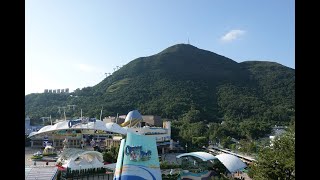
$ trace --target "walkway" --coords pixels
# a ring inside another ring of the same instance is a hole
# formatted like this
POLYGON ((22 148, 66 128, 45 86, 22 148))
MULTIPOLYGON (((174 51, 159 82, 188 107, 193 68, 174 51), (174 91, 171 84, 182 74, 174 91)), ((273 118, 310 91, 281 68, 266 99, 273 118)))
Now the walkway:
POLYGON ((243 160, 247 162, 251 162, 250 163, 254 161, 257 161, 252 157, 239 154, 223 149, 219 148, 215 146, 209 146, 207 149, 211 152, 219 151, 225 153, 227 153, 238 157, 243 160))
POLYGON ((32 166, 26 166, 25 169, 25 179, 28 180, 52 180, 56 174, 57 172, 57 167, 53 166, 49 167, 51 166, 44 167, 39 166, 35 166, 31 167, 32 166))

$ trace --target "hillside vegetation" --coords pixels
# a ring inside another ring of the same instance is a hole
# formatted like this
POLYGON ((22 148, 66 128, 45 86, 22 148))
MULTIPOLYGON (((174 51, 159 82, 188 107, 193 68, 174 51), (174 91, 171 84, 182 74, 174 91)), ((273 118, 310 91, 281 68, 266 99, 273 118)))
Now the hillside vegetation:
MULTIPOLYGON (((70 118, 80 116, 80 108, 84 115, 99 118, 101 109, 103 106, 103 117, 118 114, 126 114, 130 111, 136 109, 143 115, 151 114, 178 121, 174 123, 176 128, 180 127, 182 121, 201 124, 219 124, 224 120, 231 125, 227 127, 234 127, 223 133, 241 137, 254 137, 262 135, 253 135, 248 132, 239 132, 236 128, 249 129, 253 128, 261 129, 261 134, 265 134, 263 127, 276 124, 286 125, 295 118, 295 70, 277 63, 262 61, 249 61, 238 63, 226 57, 186 44, 177 44, 166 49, 155 55, 135 59, 118 70, 95 86, 78 89, 69 94, 32 94, 25 96, 25 113, 34 119, 50 115, 54 118, 60 118, 64 114, 58 113, 58 107, 70 105, 77 105, 76 110, 66 108, 66 115, 70 118)), ((218 125, 212 125, 211 129, 215 127, 218 125)))

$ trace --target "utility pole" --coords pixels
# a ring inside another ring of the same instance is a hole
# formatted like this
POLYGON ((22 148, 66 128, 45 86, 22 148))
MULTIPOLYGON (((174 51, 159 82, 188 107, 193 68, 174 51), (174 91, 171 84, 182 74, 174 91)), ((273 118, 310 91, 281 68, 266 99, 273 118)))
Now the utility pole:
POLYGON ((67 107, 63 107, 64 111, 64 116, 66 122, 66 117, 65 108, 67 107))
MULTIPOLYGON (((43 125, 45 125, 44 122, 45 118, 46 120, 51 119, 51 115, 50 117, 41 117, 42 121, 43 121, 43 125)), ((52 123, 51 124, 52 126, 52 123)))
POLYGON ((76 105, 66 105, 69 107, 69 111, 71 106, 74 111, 76 106, 76 105))
POLYGON ((100 122, 102 117, 103 106, 102 107, 100 115, 100 122))
POLYGON ((119 113, 117 113, 116 122, 117 123, 119 115, 119 113))
POLYGON ((64 107, 58 107, 59 110, 57 111, 60 113, 61 115, 61 113, 60 109, 63 108, 64 110, 64 117, 66 121, 66 113, 65 112, 66 106, 62 106, 64 107))

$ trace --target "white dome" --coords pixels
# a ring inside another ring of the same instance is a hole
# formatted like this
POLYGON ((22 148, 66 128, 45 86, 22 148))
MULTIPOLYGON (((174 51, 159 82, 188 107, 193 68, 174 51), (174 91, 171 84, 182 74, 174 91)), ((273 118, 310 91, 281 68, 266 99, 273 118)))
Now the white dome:
POLYGON ((130 111, 127 115, 125 119, 125 122, 132 120, 137 119, 142 121, 143 119, 141 115, 137 110, 132 110, 134 111, 130 111))
POLYGON ((237 157, 233 155, 224 153, 222 154, 217 155, 214 157, 218 158, 221 163, 232 173, 245 168, 246 166, 247 168, 246 164, 237 157))
POLYGON ((189 153, 184 153, 177 156, 175 157, 178 158, 179 158, 187 156, 192 156, 202 159, 203 161, 214 160, 212 159, 217 159, 216 157, 211 154, 204 152, 193 152, 189 153))
POLYGON ((103 161, 103 157, 101 153, 96 151, 86 151, 81 149, 71 148, 70 149, 66 149, 61 153, 59 158, 57 161, 57 162, 61 162, 63 167, 67 168, 68 167, 72 169, 78 169, 97 168, 102 167, 104 166, 103 161))

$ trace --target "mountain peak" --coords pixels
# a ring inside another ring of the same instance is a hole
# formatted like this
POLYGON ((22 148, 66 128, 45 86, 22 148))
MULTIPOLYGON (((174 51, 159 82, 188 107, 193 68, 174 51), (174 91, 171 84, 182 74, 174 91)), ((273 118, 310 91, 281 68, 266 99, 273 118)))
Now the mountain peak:
MULTIPOLYGON (((74 91, 73 97, 45 93, 26 95, 25 100, 25 109, 30 117, 41 117, 51 113, 55 118, 60 116, 54 108, 63 104, 73 104, 77 102, 87 114, 93 117, 100 114, 101 105, 109 115, 128 112, 128 110, 136 109, 143 114, 152 114, 162 116, 171 119, 179 119, 187 113, 198 111, 199 116, 198 120, 208 120, 208 122, 220 122, 222 117, 239 122, 243 120, 264 120, 282 123, 288 122, 294 116, 295 80, 295 71, 285 67, 278 68, 269 62, 255 62, 239 63, 216 53, 201 49, 189 44, 175 44, 154 55, 135 59, 113 73, 95 86, 74 91), (75 95, 79 98, 74 99, 75 95)), ((71 117, 77 116, 76 112, 69 113, 71 117)))
POLYGON ((198 50, 200 49, 192 45, 188 44, 180 43, 182 44, 176 44, 165 49, 158 54, 165 53, 171 53, 175 52, 190 51, 198 50))

